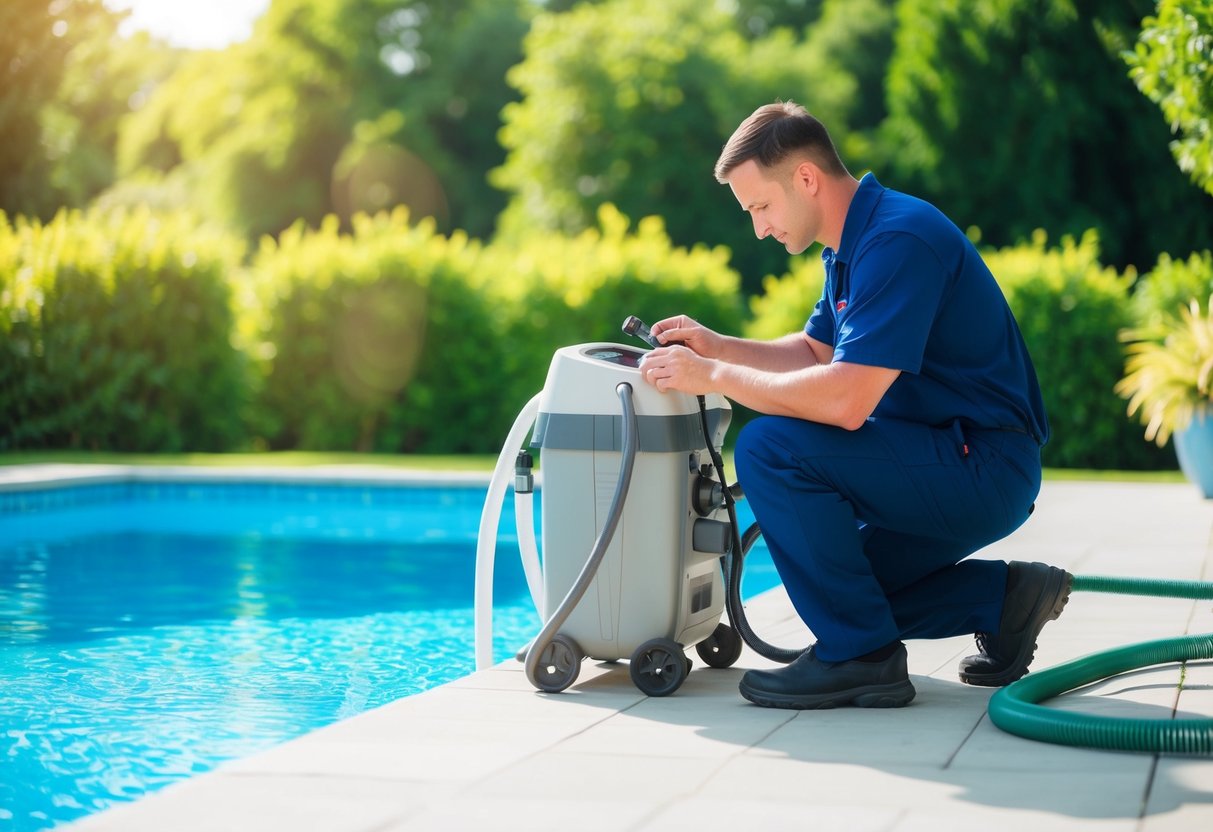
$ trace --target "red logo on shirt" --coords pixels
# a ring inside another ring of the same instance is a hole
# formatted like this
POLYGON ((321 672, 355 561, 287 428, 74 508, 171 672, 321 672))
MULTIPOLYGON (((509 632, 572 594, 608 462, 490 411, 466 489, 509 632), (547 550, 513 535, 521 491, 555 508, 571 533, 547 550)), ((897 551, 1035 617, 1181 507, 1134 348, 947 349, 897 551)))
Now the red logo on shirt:
POLYGON ((837 302, 836 309, 837 312, 841 312, 846 308, 847 304, 847 300, 841 300, 837 302))

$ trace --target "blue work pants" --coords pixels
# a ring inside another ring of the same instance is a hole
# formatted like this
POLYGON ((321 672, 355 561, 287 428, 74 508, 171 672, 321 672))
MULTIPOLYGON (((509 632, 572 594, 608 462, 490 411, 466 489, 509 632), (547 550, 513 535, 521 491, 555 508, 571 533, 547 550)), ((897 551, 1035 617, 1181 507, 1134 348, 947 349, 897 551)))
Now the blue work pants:
POLYGON ((816 655, 827 662, 849 660, 903 638, 938 638, 998 630, 1008 566, 1000 561, 962 559, 1011 533, 1027 519, 1040 487, 1040 449, 1032 436, 1008 430, 961 431, 959 424, 941 428, 875 417, 854 431, 786 417, 762 416, 743 427, 735 447, 736 471, 793 605, 816 638, 816 655))

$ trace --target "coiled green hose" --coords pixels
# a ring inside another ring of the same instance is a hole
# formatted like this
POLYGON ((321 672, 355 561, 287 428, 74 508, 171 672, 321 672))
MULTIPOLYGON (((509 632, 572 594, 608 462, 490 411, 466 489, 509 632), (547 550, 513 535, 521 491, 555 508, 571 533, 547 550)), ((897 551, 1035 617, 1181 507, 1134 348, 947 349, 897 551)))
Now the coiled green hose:
MULTIPOLYGON (((1037 703, 1092 682, 1151 665, 1213 658, 1213 633, 1156 640, 1104 651, 1032 673, 993 694, 987 709, 992 722, 1004 731, 1026 738, 1059 744, 1102 749, 1206 755, 1213 755, 1213 718, 1159 720, 1106 717, 1047 708, 1037 703)), ((1099 576, 1074 576, 1073 590, 1190 599, 1213 599, 1213 583, 1099 576)))

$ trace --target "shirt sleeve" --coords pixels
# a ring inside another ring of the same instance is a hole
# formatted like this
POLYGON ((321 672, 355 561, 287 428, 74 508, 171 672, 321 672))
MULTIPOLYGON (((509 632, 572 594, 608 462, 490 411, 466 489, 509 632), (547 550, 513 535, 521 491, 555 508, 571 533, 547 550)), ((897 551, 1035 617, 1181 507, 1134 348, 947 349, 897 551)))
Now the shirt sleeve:
POLYGON ((829 296, 829 281, 827 281, 822 296, 817 302, 811 315, 805 325, 804 330, 809 337, 833 347, 834 341, 834 318, 832 312, 833 303, 829 296))
POLYGON ((850 266, 850 295, 842 309, 837 312, 834 360, 917 373, 921 368, 928 337, 938 314, 949 276, 930 247, 913 235, 901 232, 880 234, 859 251, 850 266))

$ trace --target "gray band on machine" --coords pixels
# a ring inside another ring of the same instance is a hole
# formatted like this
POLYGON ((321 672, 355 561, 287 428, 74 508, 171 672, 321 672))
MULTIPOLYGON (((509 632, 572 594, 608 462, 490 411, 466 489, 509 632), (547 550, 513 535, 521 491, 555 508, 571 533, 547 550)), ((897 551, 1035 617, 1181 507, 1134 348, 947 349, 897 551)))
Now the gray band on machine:
MULTIPOLYGON (((618 451, 622 449, 622 416, 597 414, 569 414, 539 412, 531 443, 532 447, 569 450, 618 451)), ((637 416, 638 452, 676 452, 696 450, 704 447, 699 413, 674 416, 637 416)), ((707 411, 708 426, 715 443, 719 444, 723 437, 722 420, 723 409, 718 408, 707 411)))

